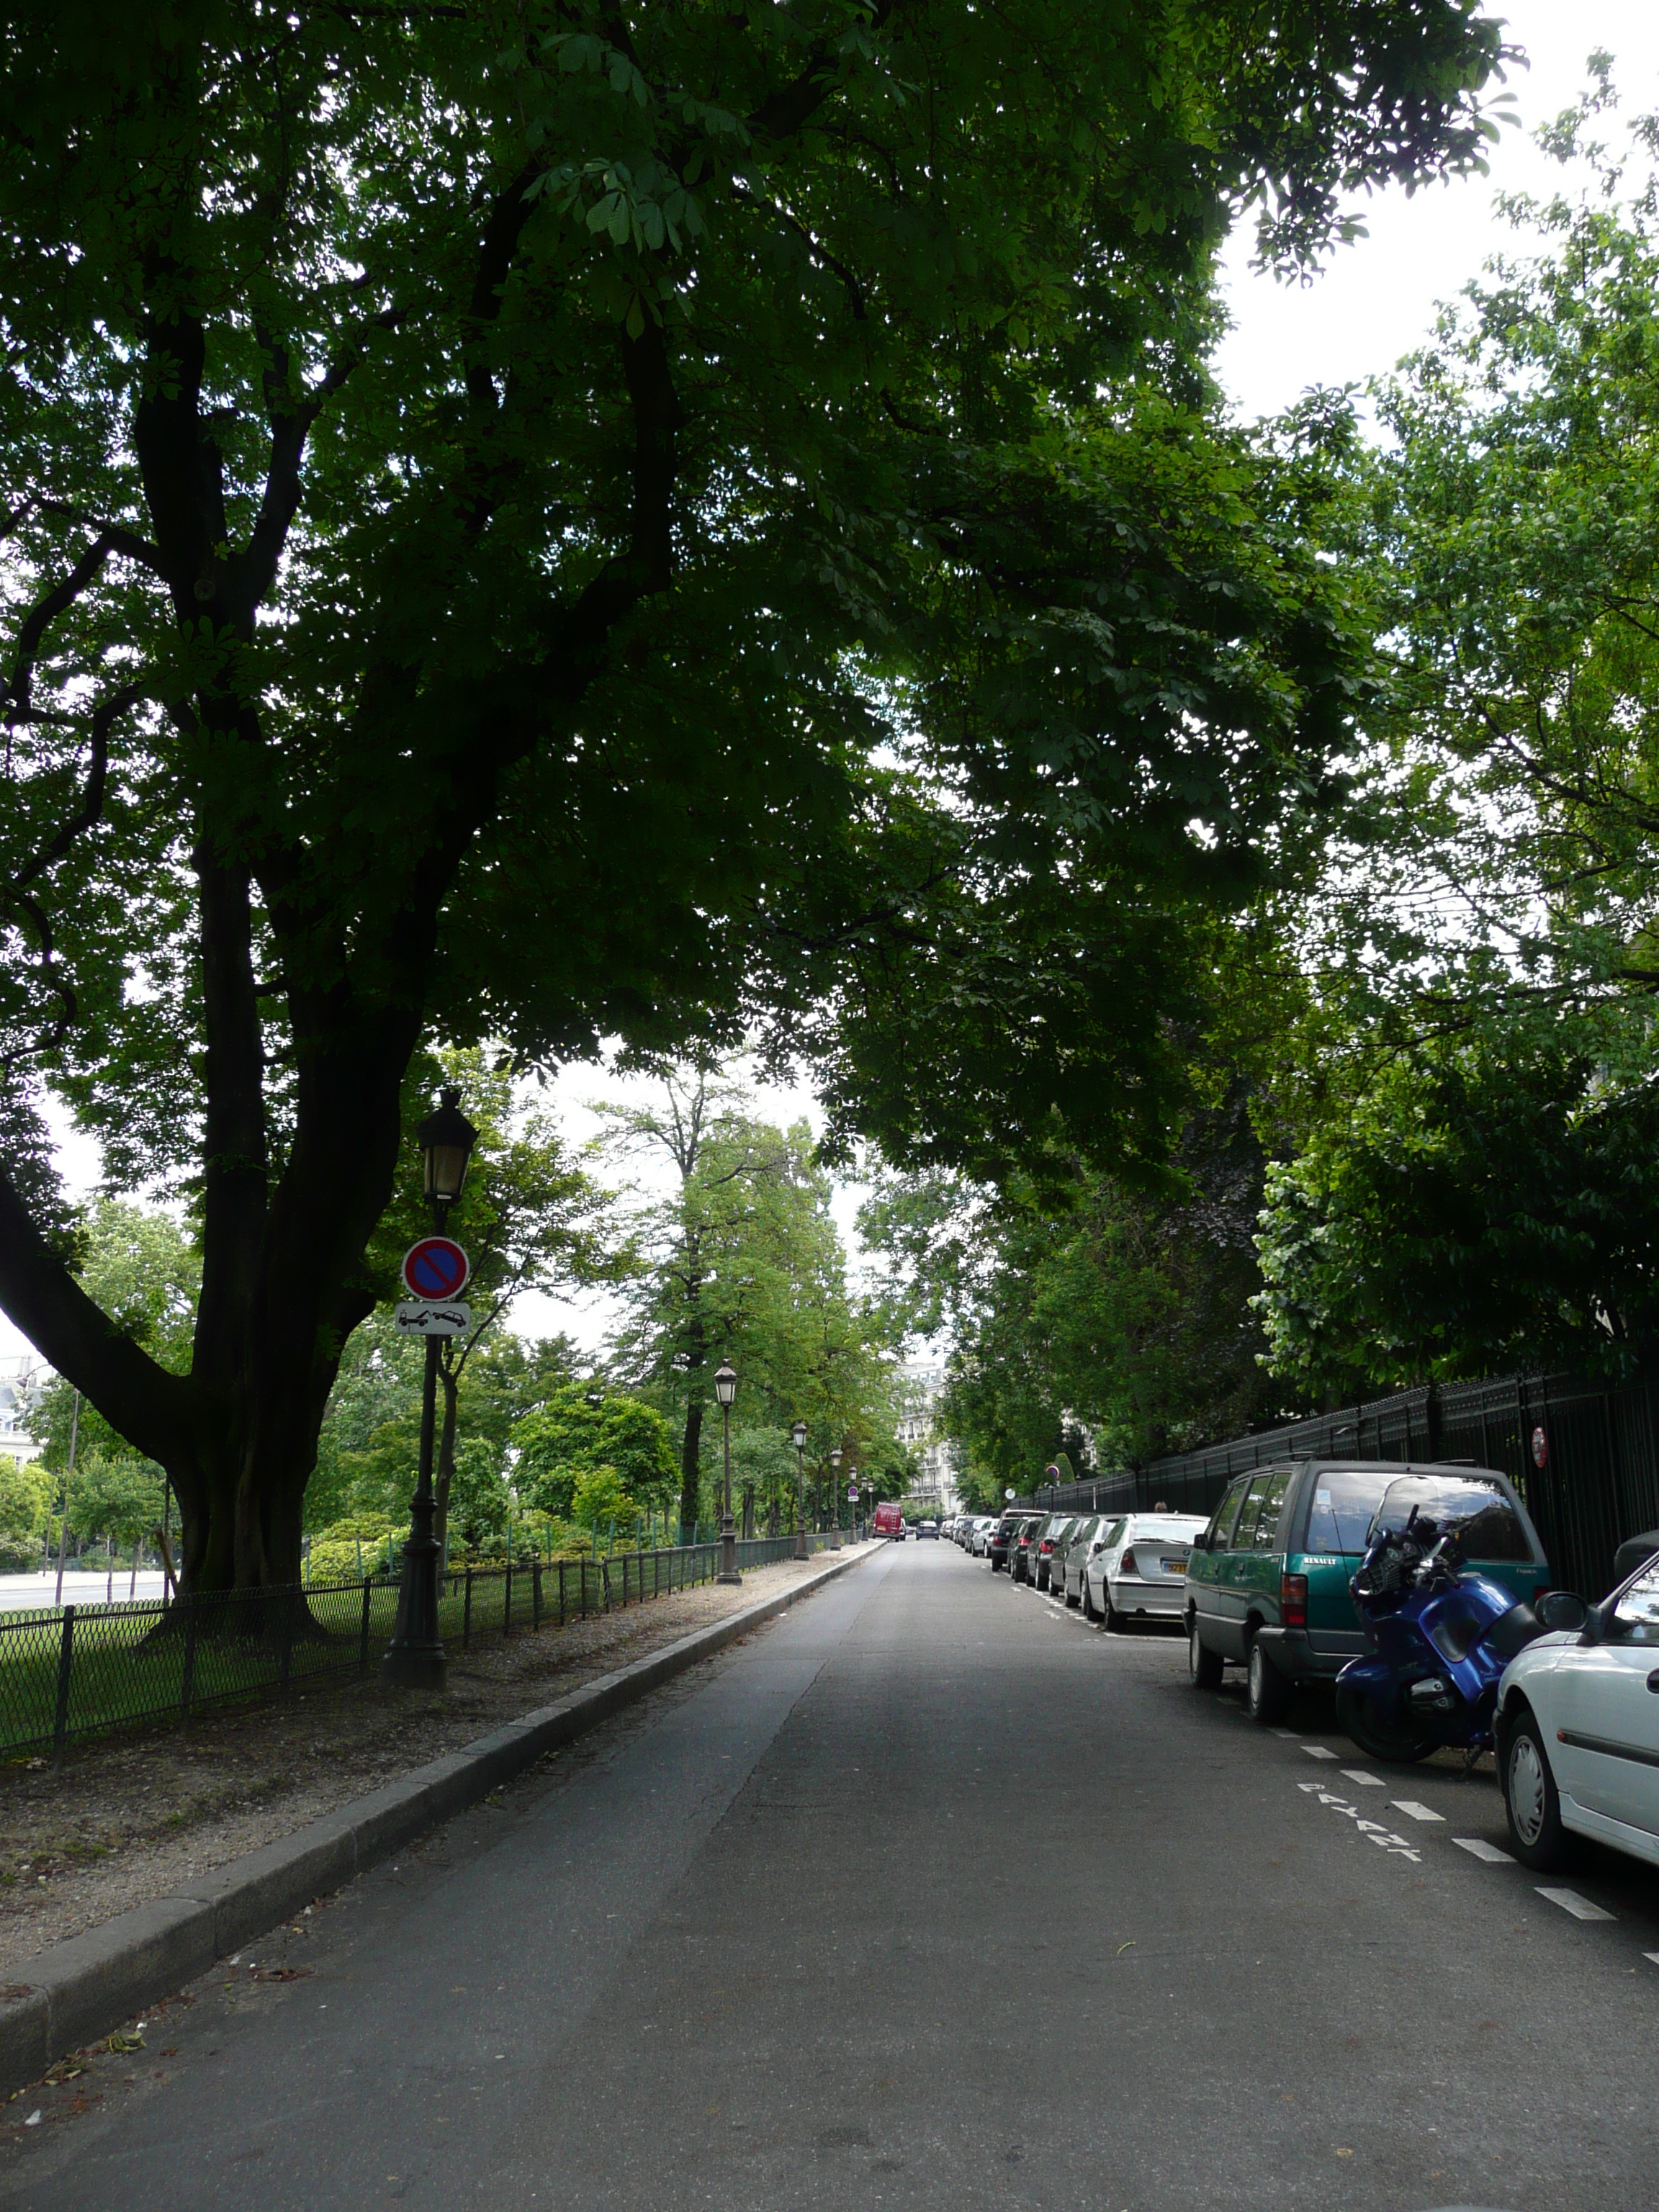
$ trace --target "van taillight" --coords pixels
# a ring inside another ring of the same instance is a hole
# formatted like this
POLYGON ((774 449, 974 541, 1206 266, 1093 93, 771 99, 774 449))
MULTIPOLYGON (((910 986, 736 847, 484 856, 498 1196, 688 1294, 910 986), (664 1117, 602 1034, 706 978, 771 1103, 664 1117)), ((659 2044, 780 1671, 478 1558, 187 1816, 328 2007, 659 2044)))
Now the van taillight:
POLYGON ((1285 1573, 1281 1576, 1280 1603, 1282 1625, 1288 1627, 1305 1627, 1307 1624, 1308 1577, 1304 1575, 1285 1573))
POLYGON ((1131 1549, 1125 1553, 1120 1563, 1120 1573, 1126 1576, 1138 1575, 1139 1570, 1134 1552, 1131 1549))

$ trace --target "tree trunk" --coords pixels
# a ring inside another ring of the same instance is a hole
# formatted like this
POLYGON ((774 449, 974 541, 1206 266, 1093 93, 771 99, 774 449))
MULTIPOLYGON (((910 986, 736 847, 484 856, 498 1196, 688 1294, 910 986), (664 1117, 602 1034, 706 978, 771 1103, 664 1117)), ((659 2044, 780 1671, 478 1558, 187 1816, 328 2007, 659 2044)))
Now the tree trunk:
POLYGON ((434 1532, 440 1547, 440 1573, 447 1571, 448 1561, 447 1514, 454 1467, 458 1419, 459 1376, 441 1361, 439 1376, 444 1402, 434 1477, 434 1532))
POLYGON ((700 1444, 704 1408, 701 1401, 694 1399, 687 1407, 681 1454, 682 1474, 679 1515, 682 1528, 691 1528, 694 1538, 700 1503, 700 1444))

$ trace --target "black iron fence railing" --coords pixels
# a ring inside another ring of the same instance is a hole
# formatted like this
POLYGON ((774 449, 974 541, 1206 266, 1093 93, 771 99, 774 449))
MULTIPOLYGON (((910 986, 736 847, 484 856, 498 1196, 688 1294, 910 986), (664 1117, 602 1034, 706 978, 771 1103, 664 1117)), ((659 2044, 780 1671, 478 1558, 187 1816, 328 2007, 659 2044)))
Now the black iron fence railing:
POLYGON ((1523 1497, 1546 1547, 1554 1580, 1595 1599, 1612 1586, 1613 1552, 1623 1539, 1659 1527, 1659 1364, 1620 1383, 1563 1374, 1480 1380, 1415 1389, 1126 1470, 1039 1490, 1029 1502, 1060 1510, 1146 1510, 1160 1503, 1176 1511, 1209 1512, 1237 1473, 1291 1457, 1464 1461, 1505 1473, 1523 1497))
MULTIPOLYGON (((0 1613, 0 1751, 61 1750, 68 1741, 135 1723, 188 1718, 209 1706, 368 1673, 392 1638, 398 1595, 394 1579, 369 1580, 0 1613)), ((720 1543, 481 1568, 453 1565, 441 1579, 440 1632, 450 1649, 465 1651, 483 1639, 539 1630, 652 1600, 713 1581, 720 1569, 720 1543)), ((738 1542, 738 1568, 753 1569, 794 1555, 793 1534, 738 1542)), ((808 1534, 809 1553, 829 1547, 830 1534, 808 1534)))

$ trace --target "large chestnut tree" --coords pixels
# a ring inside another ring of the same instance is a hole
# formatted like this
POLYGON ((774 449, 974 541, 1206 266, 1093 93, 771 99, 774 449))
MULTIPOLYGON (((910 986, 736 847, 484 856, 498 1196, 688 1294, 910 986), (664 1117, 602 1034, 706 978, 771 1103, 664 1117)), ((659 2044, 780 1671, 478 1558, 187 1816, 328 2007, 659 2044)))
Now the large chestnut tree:
POLYGON ((1353 704, 1361 647, 1337 579, 1311 556, 1296 457, 1259 457, 1206 412, 1213 251, 1234 219, 1259 219, 1268 258, 1301 266, 1340 235, 1354 192, 1475 161, 1498 33, 1468 0, 802 0, 790 6, 550 0, 16 0, 0 25, 0 486, 4 516, 0 1040, 7 1084, 0 1199, 0 1306, 137 1449, 167 1467, 183 1508, 185 1580, 204 1589, 292 1578, 319 1424, 343 1342, 384 1289, 364 1257, 394 1175, 404 1074, 422 1039, 492 1037, 541 1060, 619 1035, 659 1048, 768 1015, 837 1062, 842 1109, 886 1135, 981 1164, 1071 1125, 1104 1148, 1155 1131, 1159 1023, 1182 981, 1182 902, 1236 896, 1296 810, 1317 805, 1353 704), (157 1364, 79 1286, 33 1103, 48 1084, 103 1138, 112 1180, 189 1195, 204 1272, 189 1371, 157 1364))

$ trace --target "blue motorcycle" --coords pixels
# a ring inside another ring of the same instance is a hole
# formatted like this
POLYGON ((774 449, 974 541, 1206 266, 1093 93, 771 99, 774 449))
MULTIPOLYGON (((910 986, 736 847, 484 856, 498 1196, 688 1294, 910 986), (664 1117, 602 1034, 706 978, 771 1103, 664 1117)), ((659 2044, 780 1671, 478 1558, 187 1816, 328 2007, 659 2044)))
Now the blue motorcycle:
POLYGON ((1462 1749, 1471 1765, 1492 1746, 1492 1727, 1498 1684, 1507 1664, 1519 1651, 1547 1632, 1583 1626, 1583 1602, 1566 1591, 1550 1591, 1528 1605, 1493 1577, 1468 1568, 1457 1536, 1413 1506, 1402 1528, 1379 1529, 1349 1585, 1371 1656, 1350 1662, 1336 1678, 1338 1720, 1364 1754, 1386 1763, 1416 1763, 1442 1747, 1462 1749))

